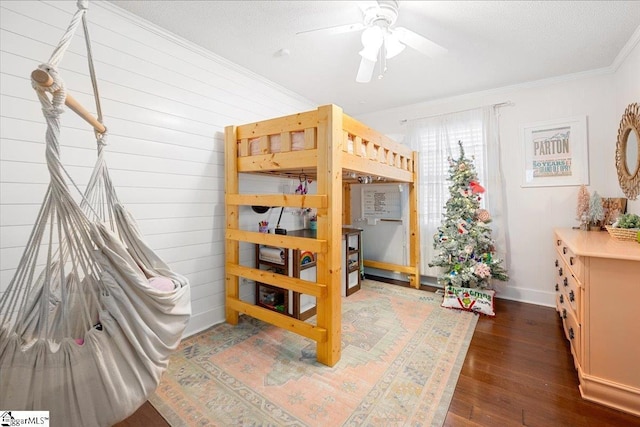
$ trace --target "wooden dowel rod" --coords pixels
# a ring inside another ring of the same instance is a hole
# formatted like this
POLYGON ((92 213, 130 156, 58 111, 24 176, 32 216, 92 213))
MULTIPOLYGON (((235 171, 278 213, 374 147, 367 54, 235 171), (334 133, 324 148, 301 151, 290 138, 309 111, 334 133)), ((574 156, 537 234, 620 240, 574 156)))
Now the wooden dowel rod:
MULTIPOLYGON (((94 128, 97 132, 102 133, 106 132, 106 127, 101 123, 72 96, 67 92, 65 102, 66 106, 77 114, 94 128)), ((53 83, 53 79, 46 71, 39 69, 35 69, 31 75, 32 79, 42 87, 50 87, 53 83)))

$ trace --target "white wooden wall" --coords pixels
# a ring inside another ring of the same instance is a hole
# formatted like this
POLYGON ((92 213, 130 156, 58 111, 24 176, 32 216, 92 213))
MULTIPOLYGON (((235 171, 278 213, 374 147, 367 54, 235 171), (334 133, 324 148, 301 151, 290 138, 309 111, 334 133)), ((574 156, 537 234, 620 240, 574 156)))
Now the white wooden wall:
MULTIPOLYGON (((224 320, 224 176, 223 155, 224 127, 316 108, 312 103, 201 48, 168 33, 106 2, 92 1, 88 13, 90 34, 106 126, 109 130, 108 163, 120 199, 135 217, 150 246, 175 270, 191 279, 193 316, 187 330, 188 335, 224 320)), ((30 84, 30 73, 38 64, 46 62, 63 34, 76 7, 76 1, 1 1, 0 9, 0 292, 5 291, 22 254, 49 179, 44 160, 44 139, 45 125, 37 98, 30 84)), ((71 111, 63 116, 62 141, 62 160, 75 181, 83 187, 89 176, 95 157, 95 143, 92 130, 71 111)), ((84 37, 80 28, 60 65, 60 71, 70 93, 92 112, 95 108, 87 66, 84 37)), ((255 180, 250 186, 282 185, 273 181, 255 180)), ((251 251, 245 250, 242 256, 250 263, 251 251)), ((247 225, 259 220, 248 219, 247 225)))

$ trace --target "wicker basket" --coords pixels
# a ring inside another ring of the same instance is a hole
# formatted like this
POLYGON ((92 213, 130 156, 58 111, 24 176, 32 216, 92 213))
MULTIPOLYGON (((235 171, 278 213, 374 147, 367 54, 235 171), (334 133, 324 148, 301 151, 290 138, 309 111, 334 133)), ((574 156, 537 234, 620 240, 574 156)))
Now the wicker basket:
POLYGON ((615 239, 619 240, 623 240, 636 241, 637 239, 637 235, 640 230, 636 228, 631 229, 619 228, 609 226, 605 226, 610 235, 615 239))

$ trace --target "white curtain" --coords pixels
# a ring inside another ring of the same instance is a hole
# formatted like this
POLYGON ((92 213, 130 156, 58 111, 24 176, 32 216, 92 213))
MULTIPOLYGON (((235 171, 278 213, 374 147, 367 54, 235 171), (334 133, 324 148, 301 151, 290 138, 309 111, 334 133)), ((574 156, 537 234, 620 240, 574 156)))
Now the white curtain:
MULTIPOLYGON (((484 199, 486 208, 492 216, 491 228, 497 256, 504 260, 504 267, 508 270, 509 265, 508 234, 508 221, 505 183, 502 170, 499 124, 500 111, 498 106, 486 106, 482 108, 484 137, 486 154, 485 174, 486 190, 484 199)), ((494 288, 505 285, 506 282, 493 281, 494 288)))
POLYGON ((412 149, 418 151, 420 156, 419 213, 421 243, 421 275, 432 277, 437 276, 437 269, 428 266, 435 253, 433 246, 433 237, 443 220, 444 206, 449 197, 449 157, 459 158, 458 141, 461 141, 467 158, 472 158, 478 175, 479 182, 486 189, 481 205, 490 212, 492 219, 491 226, 498 256, 504 259, 506 252, 506 214, 500 158, 500 145, 496 107, 488 106, 482 108, 408 121, 407 139, 412 149))

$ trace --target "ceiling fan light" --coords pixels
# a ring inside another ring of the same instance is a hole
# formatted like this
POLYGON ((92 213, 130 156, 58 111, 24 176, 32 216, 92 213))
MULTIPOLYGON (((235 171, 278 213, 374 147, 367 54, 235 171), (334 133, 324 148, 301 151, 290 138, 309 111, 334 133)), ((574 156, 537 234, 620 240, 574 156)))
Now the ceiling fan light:
POLYGON ((379 47, 372 48, 368 48, 366 47, 358 53, 361 55, 361 56, 369 61, 376 62, 378 57, 379 47))
POLYGON ((370 61, 376 61, 377 59, 378 53, 383 43, 384 38, 381 27, 376 26, 372 26, 364 30, 361 37, 362 43, 364 47, 359 53, 362 57, 370 61))
POLYGON ((401 53, 405 48, 406 46, 400 42, 398 38, 394 33, 390 33, 385 36, 384 41, 386 54, 386 58, 389 59, 394 57, 401 53))
POLYGON ((362 33, 361 39, 362 43, 365 48, 374 48, 374 47, 378 48, 382 45, 383 41, 383 36, 382 29, 377 26, 372 26, 365 29, 362 33))

